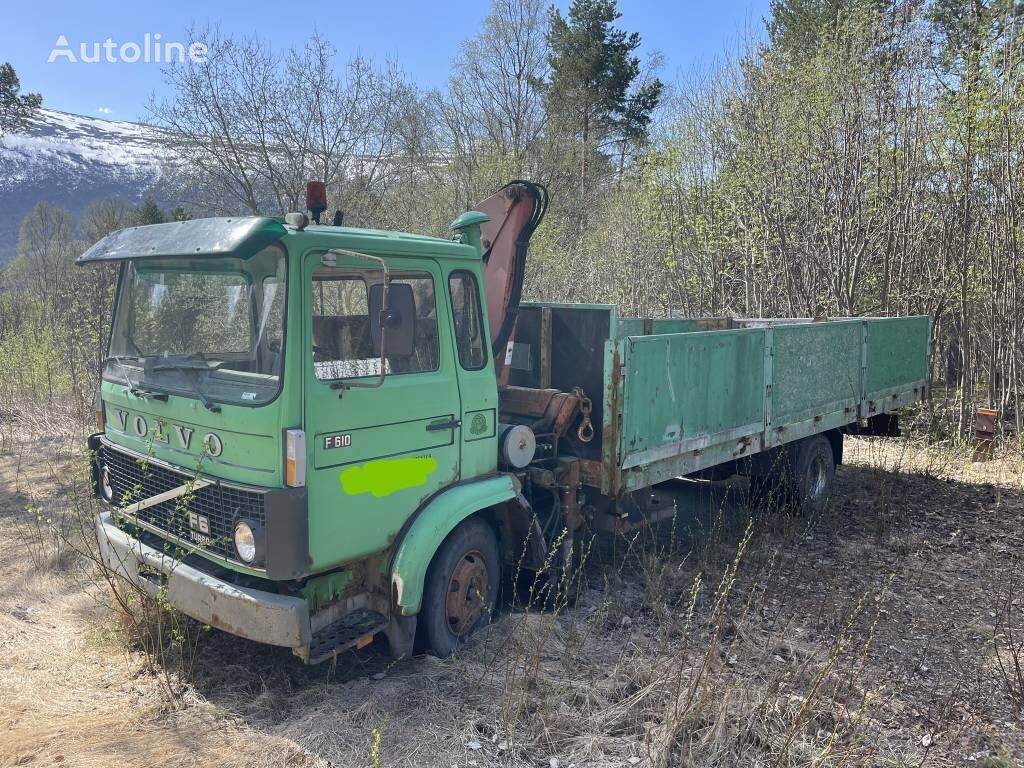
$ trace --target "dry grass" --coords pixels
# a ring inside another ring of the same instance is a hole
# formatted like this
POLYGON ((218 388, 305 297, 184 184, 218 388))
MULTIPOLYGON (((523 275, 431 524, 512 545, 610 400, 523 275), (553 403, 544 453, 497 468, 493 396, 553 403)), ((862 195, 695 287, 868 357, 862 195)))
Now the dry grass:
POLYGON ((817 520, 748 511, 738 499, 742 484, 707 486, 682 483, 658 491, 679 508, 676 524, 595 545, 586 573, 586 589, 576 609, 542 613, 512 607, 453 660, 418 658, 393 666, 377 648, 344 656, 335 670, 304 667, 287 653, 214 632, 200 636, 196 665, 186 677, 174 669, 152 671, 138 646, 127 641, 79 557, 58 553, 44 535, 34 557, 24 556, 39 527, 30 505, 56 521, 81 478, 67 442, 36 440, 0 457, 0 566, 5 574, 0 600, 0 765, 373 765, 376 739, 380 765, 807 766, 1018 765, 1024 744, 1019 708, 998 663, 1009 629, 1022 619, 1020 598, 1005 591, 1021 552, 1024 513, 1019 456, 973 466, 962 451, 916 447, 911 441, 849 441, 834 505, 817 520), (160 674, 176 678, 170 696, 160 674))

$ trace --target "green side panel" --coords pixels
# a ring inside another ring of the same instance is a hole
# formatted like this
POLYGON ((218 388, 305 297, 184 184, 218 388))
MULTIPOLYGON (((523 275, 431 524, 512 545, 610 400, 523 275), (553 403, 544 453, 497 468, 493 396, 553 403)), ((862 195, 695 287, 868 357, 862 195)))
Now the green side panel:
POLYGON ((452 487, 433 498, 419 513, 401 541, 393 562, 391 572, 392 594, 396 595, 399 608, 403 615, 414 615, 420 610, 426 571, 437 549, 448 535, 460 522, 479 511, 515 498, 518 492, 517 484, 511 475, 502 474, 485 479, 452 487))
POLYGON ((657 319, 653 320, 653 334, 685 333, 714 330, 728 330, 731 326, 730 318, 712 318, 677 318, 657 319))
POLYGON ((401 453, 406 455, 411 451, 423 451, 453 444, 452 430, 429 431, 427 427, 434 422, 453 419, 454 414, 437 414, 426 418, 345 430, 317 432, 314 437, 314 468, 319 469, 375 459, 401 453), (343 447, 333 447, 337 436, 346 437, 343 447))
POLYGON ((662 334, 686 333, 715 330, 729 330, 732 326, 732 321, 728 318, 704 317, 700 318, 658 318, 647 320, 640 318, 618 318, 615 338, 622 338, 645 335, 645 326, 650 322, 651 335, 662 334))
POLYGON ((914 317, 870 319, 866 321, 866 365, 864 398, 868 399, 927 379, 930 335, 930 319, 927 315, 914 317))
POLYGON ((686 448, 703 438, 726 440, 762 428, 764 415, 764 353, 765 333, 763 329, 690 333, 632 338, 625 341, 622 420, 619 442, 623 466, 629 466, 642 455, 651 460, 686 448))
POLYGON ((624 338, 628 336, 640 336, 644 334, 644 320, 641 318, 620 318, 618 322, 617 333, 618 338, 624 338))
POLYGON ((839 322, 781 325, 774 327, 773 387, 771 417, 771 424, 783 425, 849 408, 854 414, 860 391, 862 321, 852 320, 839 322))
POLYGON ((698 320, 692 319, 658 319, 653 321, 653 333, 658 334, 687 333, 699 330, 698 320))

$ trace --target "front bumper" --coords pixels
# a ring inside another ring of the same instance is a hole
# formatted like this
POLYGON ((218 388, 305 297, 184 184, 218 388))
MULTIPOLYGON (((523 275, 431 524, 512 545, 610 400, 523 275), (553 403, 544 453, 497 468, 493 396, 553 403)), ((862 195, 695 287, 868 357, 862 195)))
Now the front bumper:
POLYGON ((127 534, 114 524, 110 512, 104 511, 97 519, 97 533, 102 560, 108 569, 152 596, 160 594, 170 605, 196 620, 225 631, 254 641, 291 648, 300 656, 304 656, 312 641, 311 618, 307 602, 303 599, 239 586, 210 575, 171 557, 127 534))

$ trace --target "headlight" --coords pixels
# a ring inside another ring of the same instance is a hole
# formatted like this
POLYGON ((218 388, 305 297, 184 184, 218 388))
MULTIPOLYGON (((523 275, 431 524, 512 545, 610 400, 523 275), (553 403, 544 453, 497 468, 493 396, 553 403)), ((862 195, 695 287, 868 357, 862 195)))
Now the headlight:
POLYGON ((103 465, 100 470, 99 486, 103 499, 109 503, 113 503, 114 495, 110 471, 106 465, 103 465))
POLYGON ((263 558, 263 530, 257 523, 246 520, 241 520, 236 523, 234 531, 234 545, 239 558, 244 563, 250 565, 259 565, 263 558))

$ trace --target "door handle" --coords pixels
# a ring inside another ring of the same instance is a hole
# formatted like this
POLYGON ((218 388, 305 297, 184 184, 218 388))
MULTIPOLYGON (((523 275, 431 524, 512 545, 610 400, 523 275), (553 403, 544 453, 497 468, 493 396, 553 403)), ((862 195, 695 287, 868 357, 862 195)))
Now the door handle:
POLYGON ((441 422, 433 422, 426 425, 425 429, 428 431, 438 431, 460 427, 462 422, 458 418, 441 422))

